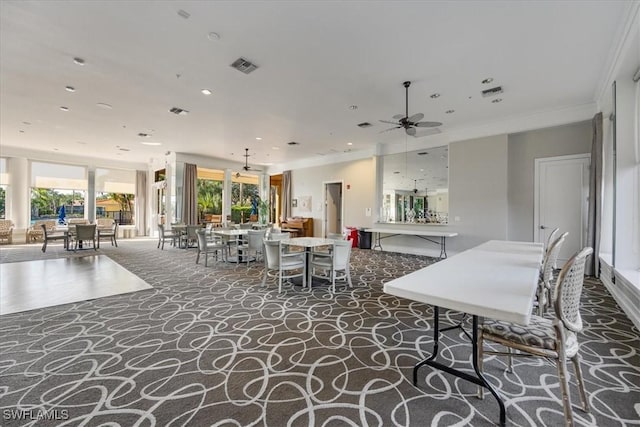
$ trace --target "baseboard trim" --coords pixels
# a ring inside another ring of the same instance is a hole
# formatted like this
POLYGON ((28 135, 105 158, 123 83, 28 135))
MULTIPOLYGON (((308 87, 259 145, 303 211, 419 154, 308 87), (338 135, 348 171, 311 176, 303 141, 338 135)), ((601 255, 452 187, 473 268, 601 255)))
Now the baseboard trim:
POLYGON ((605 286, 635 326, 640 330, 640 292, 637 287, 615 272, 608 263, 601 258, 601 271, 600 278, 605 286))

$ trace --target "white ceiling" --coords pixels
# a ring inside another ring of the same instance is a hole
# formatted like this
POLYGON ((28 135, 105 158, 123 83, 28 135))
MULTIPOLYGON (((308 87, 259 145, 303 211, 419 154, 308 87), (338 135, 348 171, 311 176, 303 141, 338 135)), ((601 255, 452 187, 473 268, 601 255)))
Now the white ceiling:
POLYGON ((0 2, 0 139, 1 145, 144 163, 169 151, 197 154, 243 162, 244 147, 250 148, 250 164, 278 163, 351 150, 370 149, 378 143, 404 142, 403 130, 381 133, 387 126, 377 121, 405 111, 403 81, 411 80, 409 114, 423 112, 426 120, 443 122, 443 134, 474 123, 491 122, 514 116, 592 104, 631 2, 613 1, 342 2, 204 1, 5 1, 0 2), (229 65, 242 55, 260 67, 249 76, 232 69, 229 65), (501 104, 480 96, 480 91, 495 85, 504 86, 501 104), (187 116, 176 116, 167 111, 174 106, 191 111, 187 116), (366 120, 375 126, 363 130, 355 125, 366 120), (162 142, 160 147, 143 146, 142 141, 162 142), (85 66, 74 65, 73 57, 84 58, 85 66), (209 40, 209 32, 219 33, 220 40, 209 40), (177 14, 181 9, 191 14, 187 20, 177 14), (495 79, 490 86, 481 83, 487 76, 495 79), (204 87, 214 92, 208 97, 199 92, 204 87), (97 103, 108 103, 113 109, 98 108, 97 103), (145 139, 136 136, 141 132, 153 135, 145 139), (290 141, 301 142, 297 147, 287 146, 290 141), (428 96, 436 92, 442 95, 435 100, 428 96), (68 85, 77 89, 72 93, 65 90, 68 85))

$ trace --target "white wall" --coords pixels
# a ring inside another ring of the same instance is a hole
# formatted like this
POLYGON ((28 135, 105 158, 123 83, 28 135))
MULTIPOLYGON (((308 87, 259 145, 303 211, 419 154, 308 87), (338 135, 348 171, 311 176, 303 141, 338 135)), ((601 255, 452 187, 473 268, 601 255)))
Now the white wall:
POLYGON ((292 170, 292 199, 298 199, 302 196, 311 196, 312 212, 303 211, 300 207, 291 209, 293 216, 314 217, 314 236, 322 236, 322 230, 324 193, 324 182, 343 182, 343 209, 344 213, 343 226, 368 227, 372 225, 373 216, 366 216, 366 208, 370 208, 372 212, 376 209, 374 205, 376 192, 375 183, 375 163, 372 158, 368 158, 348 162, 292 170))

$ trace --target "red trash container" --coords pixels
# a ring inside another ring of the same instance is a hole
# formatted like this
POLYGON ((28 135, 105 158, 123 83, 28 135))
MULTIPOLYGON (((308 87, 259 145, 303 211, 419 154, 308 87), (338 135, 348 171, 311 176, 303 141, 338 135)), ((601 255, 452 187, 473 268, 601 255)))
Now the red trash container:
POLYGON ((350 240, 352 243, 352 248, 357 248, 358 246, 358 231, 357 227, 345 227, 346 234, 347 236, 347 240, 350 240))

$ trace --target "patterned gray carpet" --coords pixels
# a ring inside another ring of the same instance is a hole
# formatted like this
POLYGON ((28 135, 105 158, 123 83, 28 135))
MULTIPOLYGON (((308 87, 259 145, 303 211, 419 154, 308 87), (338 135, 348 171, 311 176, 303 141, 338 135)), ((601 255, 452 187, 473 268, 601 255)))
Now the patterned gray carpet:
MULTIPOLYGON (((410 383, 413 365, 431 353, 431 307, 383 294, 382 283, 427 265, 435 260, 417 256, 357 250, 352 254, 353 289, 339 283, 335 296, 330 293, 326 284, 319 283, 310 293, 295 284, 287 284, 280 295, 274 282, 260 287, 262 266, 195 265, 195 250, 156 249, 154 240, 124 240, 117 249, 105 244, 100 251, 152 285, 154 289, 0 317, 0 422, 1 426, 34 425, 133 426, 362 426, 491 425, 498 421, 498 408, 493 398, 477 399, 475 386, 427 367, 421 368, 418 389, 410 383)), ((585 329, 580 336, 583 371, 592 411, 588 415, 574 408, 577 425, 617 426, 640 425, 640 335, 598 280, 586 280, 582 307, 585 329)), ((555 365, 538 358, 515 359, 514 373, 506 373, 503 359, 487 358, 484 371, 505 397, 509 425, 523 426, 555 426, 564 424, 555 365)), ((0 248, 0 263, 91 254, 71 254, 54 245, 43 255, 37 245, 0 248)), ((458 330, 444 338, 441 359, 471 371, 468 341, 458 330)), ((571 375, 572 401, 579 404, 575 378, 571 375)), ((459 319, 458 313, 444 312, 442 321, 459 319)))

